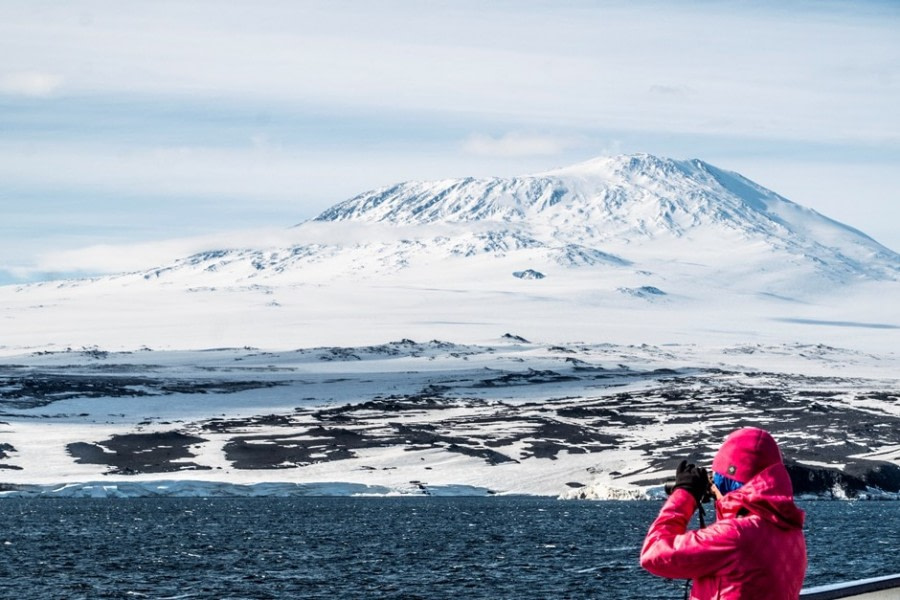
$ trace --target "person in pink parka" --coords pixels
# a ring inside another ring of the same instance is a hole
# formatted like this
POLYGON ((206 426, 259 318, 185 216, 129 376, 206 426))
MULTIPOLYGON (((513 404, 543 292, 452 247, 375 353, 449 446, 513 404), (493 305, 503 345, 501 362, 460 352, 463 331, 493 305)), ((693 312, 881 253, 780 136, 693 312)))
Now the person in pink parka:
POLYGON ((712 466, 714 484, 710 483, 706 470, 683 461, 676 471, 675 488, 651 526, 641 550, 640 565, 650 572, 661 577, 693 580, 690 598, 694 600, 796 600, 799 596, 807 566, 805 538, 802 529, 805 513, 794 504, 792 485, 777 444, 769 432, 756 428, 744 428, 730 433, 715 456, 712 466), (690 519, 700 503, 711 492, 716 498, 716 522, 698 530, 687 530, 690 519))

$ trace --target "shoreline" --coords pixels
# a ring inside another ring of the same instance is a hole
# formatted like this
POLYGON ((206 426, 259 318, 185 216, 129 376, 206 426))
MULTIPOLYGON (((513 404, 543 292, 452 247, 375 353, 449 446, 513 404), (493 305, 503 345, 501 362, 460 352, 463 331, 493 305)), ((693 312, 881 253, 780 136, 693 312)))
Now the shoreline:
MULTIPOLYGON (((498 498, 521 497, 556 499, 562 501, 621 502, 661 501, 667 497, 660 486, 643 490, 628 490, 630 494, 611 494, 606 497, 590 497, 573 493, 556 495, 498 491, 465 484, 430 485, 412 481, 407 487, 340 482, 297 483, 281 482, 236 483, 217 481, 183 480, 161 480, 134 482, 118 480, 114 481, 94 481, 51 484, 16 484, 0 483, 0 500, 7 498, 64 498, 87 499, 174 498, 272 498, 299 497, 335 498, 352 497, 386 498, 395 497, 494 497, 498 498)), ((800 502, 813 501, 900 501, 900 493, 892 493, 873 488, 853 498, 830 491, 817 494, 800 494, 794 497, 800 502)))

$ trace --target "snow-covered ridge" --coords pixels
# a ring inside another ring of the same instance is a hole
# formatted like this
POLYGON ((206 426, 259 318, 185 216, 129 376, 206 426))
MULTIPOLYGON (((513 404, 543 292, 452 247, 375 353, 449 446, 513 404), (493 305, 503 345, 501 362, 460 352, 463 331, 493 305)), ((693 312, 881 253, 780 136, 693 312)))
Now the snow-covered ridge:
POLYGON ((251 247, 213 248, 139 274, 119 278, 125 286, 143 282, 153 287, 176 285, 194 288, 271 286, 379 279, 425 281, 440 271, 442 284, 467 285, 474 280, 500 281, 530 270, 554 279, 616 281, 610 290, 635 289, 649 285, 667 293, 704 288, 740 289, 746 293, 804 296, 863 281, 900 281, 900 256, 860 232, 794 203, 736 173, 726 171, 699 160, 675 160, 642 154, 594 159, 578 165, 522 177, 409 182, 360 194, 289 230, 293 243, 268 244, 263 240, 251 247))
POLYGON ((151 284, 188 284, 197 288, 213 285, 270 285, 392 278, 420 281, 442 272, 442 280, 464 285, 473 280, 500 280, 531 269, 551 278, 622 278, 613 289, 639 288, 647 284, 669 293, 664 278, 692 289, 707 287, 741 288, 747 292, 817 294, 834 286, 866 281, 900 281, 900 256, 860 232, 794 203, 736 173, 729 172, 699 160, 675 160, 643 154, 600 158, 557 170, 520 177, 407 182, 360 194, 291 229, 295 243, 235 248, 214 248, 143 273, 143 280, 151 284))
POLYGON ((106 352, 99 349, 18 356, 0 366, 0 495, 91 497, 190 495, 447 495, 530 494, 569 498, 632 499, 656 497, 679 460, 687 456, 707 464, 726 433, 748 422, 767 427, 780 442, 799 493, 840 497, 895 497, 900 489, 900 409, 897 405, 896 357, 873 357, 834 347, 733 347, 706 355, 691 347, 616 346, 612 344, 544 346, 509 333, 490 346, 404 340, 375 346, 314 348, 275 353, 249 349, 225 349, 202 352, 106 352), (831 364, 837 360, 846 372, 871 361, 885 378, 845 377, 831 364), (715 360, 729 356, 730 366, 715 360))
POLYGON ((489 221, 499 224, 527 223, 530 227, 543 226, 553 229, 556 238, 597 244, 665 237, 685 237, 699 228, 736 232, 747 238, 762 240, 777 248, 826 256, 831 260, 852 261, 857 269, 866 270, 860 262, 867 259, 893 261, 896 276, 899 257, 861 233, 794 203, 736 173, 725 171, 700 160, 676 160, 640 154, 602 158, 540 174, 520 177, 409 182, 370 191, 332 207, 317 217, 318 221, 388 223, 400 225, 489 221))

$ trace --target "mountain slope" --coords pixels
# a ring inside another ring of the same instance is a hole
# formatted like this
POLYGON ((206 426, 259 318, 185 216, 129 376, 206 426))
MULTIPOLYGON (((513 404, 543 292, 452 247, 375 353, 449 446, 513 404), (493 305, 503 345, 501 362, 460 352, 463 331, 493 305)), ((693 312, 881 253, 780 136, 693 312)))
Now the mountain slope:
POLYGON ((646 245, 676 239, 717 242, 725 248, 737 241, 750 245, 761 242, 771 249, 811 261, 835 278, 859 277, 896 279, 900 273, 900 257, 858 231, 802 207, 737 174, 724 171, 699 160, 680 161, 647 155, 607 157, 529 177, 447 180, 432 182, 409 182, 371 191, 336 205, 315 218, 320 222, 387 223, 398 226, 417 226, 441 223, 490 224, 501 233, 519 225, 544 232, 544 242, 557 241, 590 247, 646 245))
POLYGON ((241 346, 358 345, 405 337, 477 341, 511 330, 544 340, 603 339, 624 343, 708 342, 712 336, 734 342, 756 338, 844 344, 848 326, 858 344, 897 345, 887 337, 900 325, 888 301, 900 288, 900 257, 859 232, 791 202, 741 176, 704 163, 635 155, 599 159, 534 176, 407 183, 359 195, 268 241, 263 239, 243 247, 216 247, 146 272, 0 289, 5 344, 10 348, 108 346, 120 348, 241 346))
POLYGON ((525 270, 550 271, 557 277, 575 276, 573 268, 595 268, 594 276, 617 276, 616 287, 679 285, 686 289, 740 288, 747 292, 816 294, 831 287, 859 281, 900 280, 900 257, 860 232, 800 206, 747 179, 698 160, 680 161, 643 154, 602 158, 533 176, 403 183, 363 193, 294 228, 297 242, 289 247, 218 250, 194 256, 146 275, 148 280, 186 275, 223 281, 325 281, 390 277, 401 272, 411 280, 425 281, 437 271, 461 284, 476 278, 501 279, 525 270), (647 273, 658 280, 645 282, 647 273))

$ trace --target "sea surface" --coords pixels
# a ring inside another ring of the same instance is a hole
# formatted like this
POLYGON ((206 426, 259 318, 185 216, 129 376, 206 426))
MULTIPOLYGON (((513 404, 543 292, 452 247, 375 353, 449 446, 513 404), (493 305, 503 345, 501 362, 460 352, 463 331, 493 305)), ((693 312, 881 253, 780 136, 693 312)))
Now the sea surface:
MULTIPOLYGON (((422 599, 683 598, 684 583, 652 577, 637 566, 639 549, 647 528, 661 506, 659 502, 581 502, 534 498, 274 498, 0 499, 0 597, 22 599, 113 598, 224 599, 361 598, 422 599)), ((807 586, 900 572, 900 505, 896 502, 806 502, 809 565, 807 586)))

